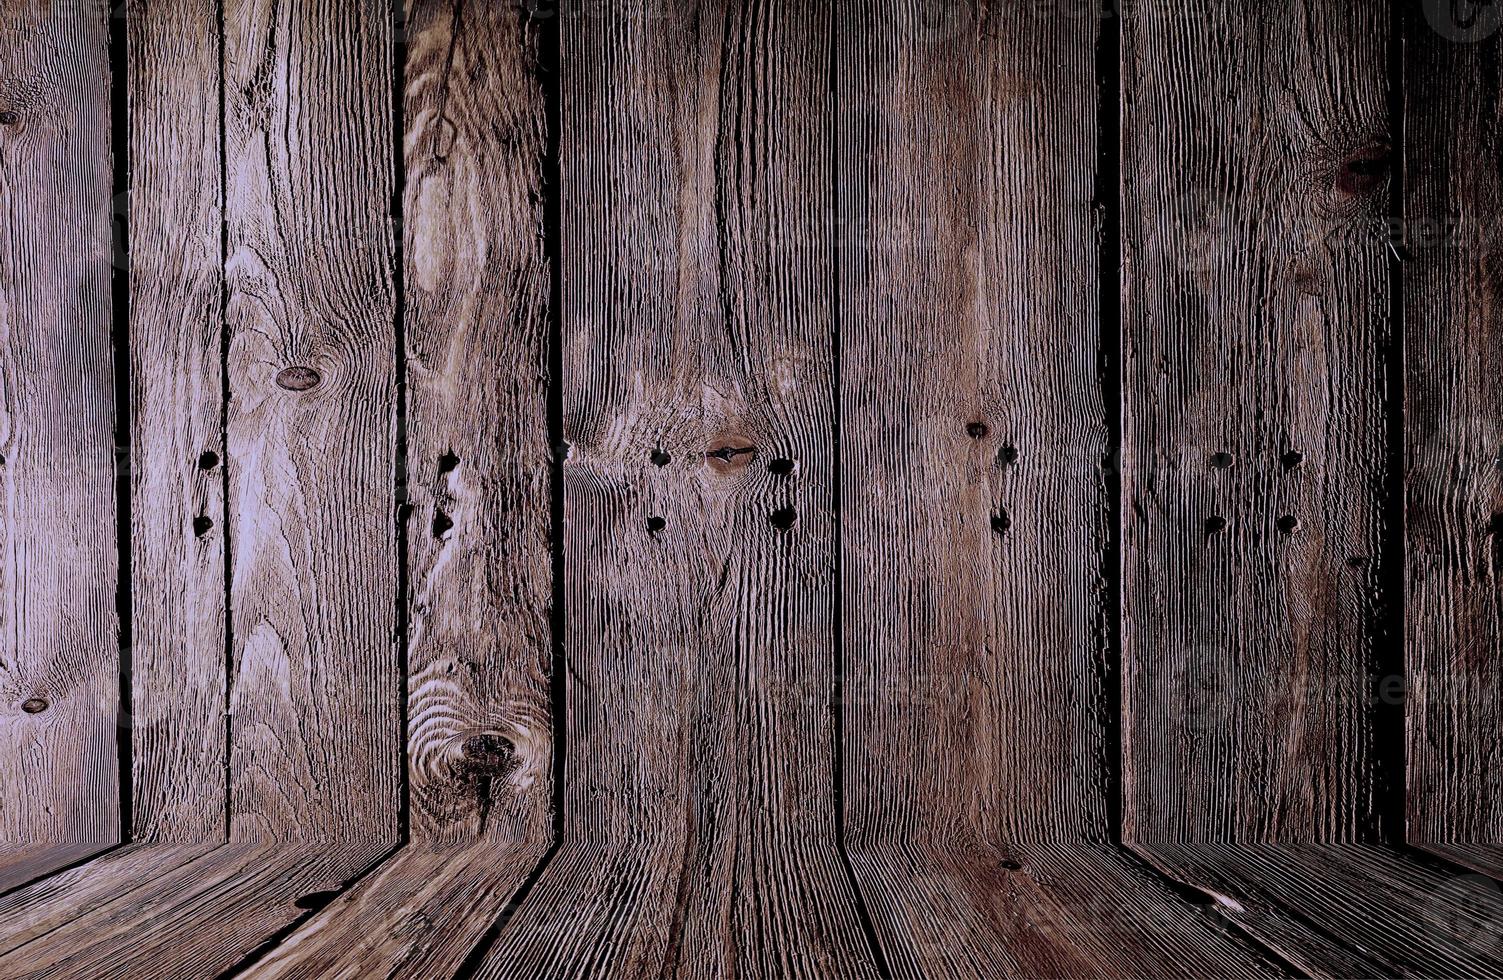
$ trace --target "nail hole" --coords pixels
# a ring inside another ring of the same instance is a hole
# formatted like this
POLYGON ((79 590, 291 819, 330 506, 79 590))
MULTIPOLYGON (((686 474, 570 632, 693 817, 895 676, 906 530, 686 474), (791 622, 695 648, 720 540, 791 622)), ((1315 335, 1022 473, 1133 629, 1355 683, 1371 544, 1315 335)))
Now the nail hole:
POLYGON ((795 468, 794 460, 784 458, 775 458, 769 462, 768 467, 770 473, 779 476, 784 476, 792 474, 795 468))
POLYGON ((797 518, 796 511, 791 508, 783 508, 773 511, 770 516, 770 523, 778 530, 786 531, 793 526, 797 518))
POLYGON ((1225 518, 1220 516, 1212 516, 1207 519, 1205 523, 1205 529, 1207 534, 1215 534, 1224 530, 1227 526, 1227 522, 1225 518))
POLYGON ((1292 515, 1285 515, 1278 518, 1277 525, 1279 531, 1288 534, 1298 529, 1300 525, 1298 518, 1292 515))
POLYGON ((11 126, 17 125, 20 121, 18 113, 8 110, 4 110, 0 112, 0 125, 11 126))
POLYGON ((32 714, 38 714, 47 710, 50 705, 46 699, 40 698, 32 698, 23 702, 22 709, 25 713, 32 714))
POLYGON ((295 391, 306 391, 318 385, 321 380, 321 374, 315 369, 305 366, 290 366, 279 372, 276 378, 276 384, 285 389, 295 391))
POLYGON ((1000 510, 991 516, 990 521, 990 526, 994 532, 1001 534, 1008 530, 1011 524, 1010 517, 1005 510, 1000 510))
POLYGON ((650 516, 646 523, 647 530, 651 533, 656 533, 662 531, 666 526, 666 520, 660 516, 650 516))
POLYGON ((440 475, 446 474, 451 472, 457 468, 460 462, 460 458, 451 451, 447 451, 438 458, 438 471, 440 475))
POLYGON ((6 458, 4 454, 0 454, 0 466, 6 465, 6 458))
POLYGON ((1232 454, 1225 452, 1217 452, 1210 457, 1210 465, 1215 468, 1220 469, 1225 469, 1230 467, 1234 463, 1234 458, 1232 454))
POLYGON ((216 452, 210 451, 205 451, 198 457, 198 466, 200 470, 208 471, 214 469, 219 463, 219 458, 216 452))
POLYGON ((198 516, 193 520, 192 525, 193 532, 196 537, 203 537, 213 526, 213 521, 205 516, 198 516))
POLYGON ((295 907, 305 910, 314 911, 323 909, 333 902, 340 894, 335 891, 324 891, 305 894, 294 901, 295 907))
POLYGON ((1304 458, 1302 452, 1291 450, 1281 455, 1280 462, 1285 470, 1291 470, 1302 464, 1304 458))
POLYGON ((1008 859, 1000 862, 1000 867, 1009 871, 1018 871, 1022 870, 1022 864, 1016 860, 1008 859))
POLYGON ((1001 463, 1005 465, 1010 465, 1016 462, 1018 455, 1017 449, 1012 444, 1006 444, 1001 447, 998 454, 998 458, 1001 463))
POLYGON ((966 426, 966 431, 967 435, 974 439, 981 439, 987 436, 989 431, 988 427, 985 423, 977 421, 971 423, 966 426))
POLYGON ((454 523, 451 517, 441 509, 436 509, 432 524, 432 533, 435 538, 442 538, 453 528, 454 523))
POLYGON ((671 455, 661 449, 654 449, 650 455, 650 460, 653 465, 660 467, 667 466, 671 461, 671 455))

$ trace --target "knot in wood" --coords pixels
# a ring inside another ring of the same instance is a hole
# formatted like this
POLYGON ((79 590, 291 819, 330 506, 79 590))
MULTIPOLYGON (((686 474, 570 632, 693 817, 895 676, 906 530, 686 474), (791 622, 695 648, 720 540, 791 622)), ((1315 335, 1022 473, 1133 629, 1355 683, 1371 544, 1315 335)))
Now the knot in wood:
POLYGON ((517 768, 518 761, 515 745, 511 740, 497 733, 480 733, 466 737, 461 744, 461 758, 455 765, 456 774, 463 778, 504 778, 517 768))
POLYGON ((9 126, 14 126, 20 123, 20 119, 19 114, 10 110, 0 110, 0 125, 9 126))
POLYGON ((38 714, 47 710, 50 705, 46 699, 42 698, 32 698, 24 701, 21 707, 24 712, 30 714, 38 714))
POLYGON ((728 473, 746 468, 755 457, 757 450, 749 441, 740 439, 729 439, 706 452, 706 457, 712 469, 720 473, 728 473))
POLYGON ((1387 144, 1375 143, 1358 150, 1340 164, 1336 178, 1337 189, 1344 193, 1354 195, 1371 192, 1383 184, 1387 178, 1390 168, 1391 149, 1387 144))
POLYGON ((301 365, 293 365, 285 368, 279 372, 276 378, 276 383, 284 389, 294 391, 305 391, 313 388, 321 382, 321 375, 316 369, 301 365))

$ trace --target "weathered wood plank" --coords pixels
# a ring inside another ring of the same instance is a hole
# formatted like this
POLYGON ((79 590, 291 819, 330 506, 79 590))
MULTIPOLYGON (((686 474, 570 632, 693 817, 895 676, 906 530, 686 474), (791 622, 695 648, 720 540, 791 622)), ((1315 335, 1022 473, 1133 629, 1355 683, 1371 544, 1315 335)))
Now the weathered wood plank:
POLYGON ((1337 978, 1364 976, 1464 977, 1503 976, 1503 894, 1494 882, 1444 874, 1389 847, 1378 845, 1278 844, 1246 843, 1234 845, 1198 844, 1154 844, 1137 847, 1155 865, 1190 882, 1210 899, 1220 914, 1277 950, 1304 975, 1337 978))
POLYGON ((1160 4, 1135 5, 1122 18, 1122 234, 1124 265, 1123 579, 1125 835, 1138 841, 1348 841, 1384 834, 1383 767, 1374 726, 1384 638, 1384 347, 1389 331, 1386 243, 1388 7, 1374 2, 1347 6, 1259 3, 1213 5, 1188 18, 1160 4))
POLYGON ((1046 17, 1008 5, 940 7, 874 0, 844 9, 833 66, 839 115, 840 298, 846 815, 853 865, 895 974, 957 977, 1127 975, 1206 971, 1256 976, 1276 969, 1110 848, 1111 748, 1104 714, 1111 702, 1108 586, 1102 564, 1113 534, 1106 475, 1110 431, 1100 372, 1099 230, 1096 59, 1099 23, 1093 18, 1046 17), (1127 915, 1103 915, 1098 896, 1104 886, 1127 915))
POLYGON ((383 857, 378 844, 330 846, 292 842, 273 846, 225 845, 170 871, 0 957, 0 975, 17 980, 196 980, 215 977, 239 963, 248 953, 334 898, 355 876, 383 857))
POLYGON ((543 165, 547 149, 546 102, 539 75, 540 36, 548 22, 509 5, 419 0, 409 11, 406 37, 404 240, 408 389, 407 443, 412 512, 407 524, 411 589, 409 710, 412 846, 292 934, 254 971, 257 977, 451 976, 497 919, 551 841, 552 737, 549 686, 551 647, 550 457, 546 396, 550 278, 543 226, 543 165))
POLYGON ((132 648, 133 826, 134 838, 189 843, 224 840, 226 829, 224 436, 220 143, 220 44, 217 3, 207 0, 135 1, 127 10, 131 198, 130 307, 133 644, 132 648))
POLYGON ((224 5, 227 202, 228 455, 232 554, 231 778, 232 836, 237 841, 286 839, 396 842, 401 739, 396 624, 395 381, 392 200, 391 9, 377 1, 291 3, 227 0, 224 5))
POLYGON ((562 287, 565 552, 568 691, 566 841, 476 975, 870 976, 876 970, 858 922, 856 901, 834 845, 830 652, 833 604, 831 287, 827 116, 828 8, 818 3, 701 2, 667 5, 644 2, 565 5, 561 22, 562 287))
POLYGON ((117 720, 119 704, 114 406, 111 336, 112 233, 107 12, 102 2, 9 3, 0 8, 0 360, 0 790, 0 860, 37 870, 43 863, 67 861, 79 844, 107 845, 119 839, 117 720))
POLYGON ((1409 760, 1407 814, 1410 839, 1429 842, 1503 843, 1503 658, 1503 597, 1498 580, 1503 560, 1503 400, 1496 383, 1503 366, 1503 225, 1503 178, 1496 165, 1503 147, 1500 125, 1498 11, 1481 10, 1475 22, 1451 21, 1448 5, 1428 4, 1424 18, 1416 17, 1405 50, 1405 214, 1407 261, 1405 268, 1405 425, 1409 760))

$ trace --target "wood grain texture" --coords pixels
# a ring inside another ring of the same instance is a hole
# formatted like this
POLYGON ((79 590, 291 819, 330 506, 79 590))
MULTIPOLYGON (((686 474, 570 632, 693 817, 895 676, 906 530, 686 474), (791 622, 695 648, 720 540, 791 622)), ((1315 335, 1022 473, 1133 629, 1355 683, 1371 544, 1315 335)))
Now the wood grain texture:
POLYGON ((0 418, 0 724, 0 860, 38 866, 41 852, 88 843, 103 846, 119 839, 117 720, 119 706, 114 408, 111 333, 112 226, 106 9, 96 2, 39 4, 15 0, 0 7, 0 159, 0 418))
POLYGON ((386 853, 378 844, 332 846, 283 842, 269 848, 236 844, 224 845, 149 881, 0 957, 0 976, 22 980, 209 980, 236 966, 259 946, 320 908, 386 853))
POLYGON ((1369 845, 1287 844, 1147 844, 1138 848, 1155 865, 1186 880, 1206 895, 1220 914, 1277 950, 1305 976, 1340 978, 1363 976, 1449 977, 1503 977, 1503 893, 1491 879, 1445 873, 1389 847, 1369 845))
POLYGON ((385 3, 228 0, 224 6, 229 409, 228 444, 232 556, 231 792, 233 840, 288 839, 394 843, 397 836, 401 733, 396 625, 395 346, 392 231, 389 213, 393 182, 390 7, 385 3))
POLYGON ((1435 23, 1416 17, 1412 42, 1405 46, 1405 215, 1407 262, 1405 266, 1405 426, 1409 764, 1407 814, 1410 839, 1431 842, 1503 843, 1503 704, 1500 700, 1503 598, 1498 585, 1503 559, 1503 404, 1495 380, 1503 366, 1503 238, 1503 178, 1496 164, 1503 145, 1499 130, 1500 40, 1496 32, 1475 42, 1445 19, 1442 5, 1432 5, 1435 23))
POLYGON ((1111 759, 1105 721, 1110 627, 1102 565, 1112 530, 1105 474, 1109 433, 1100 372, 1095 58, 1098 23, 1092 18, 1042 17, 1019 7, 870 2, 844 8, 835 56, 839 207, 846 814, 853 864, 895 974, 951 977, 1157 975, 1190 970, 1258 975, 1275 969, 1108 846, 1111 759), (1102 889, 1131 914, 1103 915, 1102 889))
POLYGON ((217 4, 205 0, 134 1, 127 11, 131 198, 130 285, 132 597, 132 726, 134 774, 133 837, 184 843, 224 840, 226 829, 224 438, 223 411, 220 135, 220 45, 217 4))
POLYGON ((460 1, 414 3, 408 25, 405 218, 408 460, 412 513, 408 528, 412 601, 409 726, 413 838, 440 843, 546 841, 550 835, 552 765, 549 684, 551 649, 550 455, 546 402, 550 280, 543 228, 542 167, 547 145, 544 95, 538 75, 539 23, 519 8, 460 1))
POLYGON ((538 76, 540 22, 511 6, 461 0, 452 3, 419 1, 408 10, 405 109, 404 243, 406 300, 407 440, 411 515, 407 523, 411 589, 409 709, 412 845, 286 939, 254 975, 291 978, 451 976, 499 917, 551 840, 552 734, 548 687, 551 651, 550 455, 546 398, 549 272, 543 230, 542 168, 547 146, 544 93, 538 76))
POLYGON ((830 657, 833 609, 831 259, 826 74, 831 19, 823 4, 707 1, 678 5, 643 2, 564 5, 561 18, 562 328, 568 709, 565 843, 478 970, 477 976, 873 976, 877 972, 859 924, 856 901, 835 846, 830 657))
POLYGON ((1385 257, 1388 11, 1381 3, 1343 7, 1257 3, 1213 6, 1188 17, 1156 4, 1134 6, 1122 23, 1123 453, 1124 835, 1140 841, 1345 841, 1383 834, 1378 804, 1382 778, 1373 722, 1383 637, 1384 359, 1390 301, 1385 257))

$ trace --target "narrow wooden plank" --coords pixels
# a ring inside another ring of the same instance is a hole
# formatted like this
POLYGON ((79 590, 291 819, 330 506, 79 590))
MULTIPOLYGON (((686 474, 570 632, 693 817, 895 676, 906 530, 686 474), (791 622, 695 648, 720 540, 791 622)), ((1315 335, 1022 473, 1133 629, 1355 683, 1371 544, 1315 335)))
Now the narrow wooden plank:
POLYGON ((1452 843, 1448 844, 1422 843, 1418 847, 1423 851, 1438 856, 1454 864, 1477 871, 1481 874, 1503 882, 1503 844, 1471 843, 1452 843))
POLYGON ((1123 518, 1125 835, 1139 841, 1348 841, 1385 833, 1379 800, 1386 761, 1375 753, 1374 717, 1383 638, 1384 358, 1389 302, 1386 248, 1388 6, 1377 2, 1337 7, 1301 2, 1216 5, 1189 19, 1159 5, 1134 5, 1122 21, 1122 135, 1124 455, 1123 518))
POLYGON ((223 840, 226 832, 224 429, 223 425, 221 208, 219 98, 220 44, 217 3, 206 0, 136 1, 127 10, 131 205, 130 265, 132 453, 132 717, 135 838, 186 843, 223 840))
POLYGON ((1503 660, 1503 599, 1498 586, 1503 560, 1503 404, 1495 380, 1503 366, 1503 320, 1497 300, 1503 284, 1503 242, 1497 225, 1503 210, 1503 177, 1496 166, 1503 144, 1499 129, 1499 19, 1484 14, 1474 23, 1452 21, 1446 5, 1428 5, 1405 44, 1405 228, 1409 260, 1405 266, 1405 420, 1408 696, 1408 831, 1412 841, 1503 844, 1503 660))
POLYGON ((551 651, 550 454, 546 397, 550 279, 543 227, 543 167, 547 146, 546 102, 539 74, 540 35, 548 19, 508 5, 420 0, 409 7, 406 37, 404 226, 408 457, 412 512, 407 524, 411 589, 409 740, 413 844, 290 936, 254 970, 256 977, 452 976, 504 910, 551 840, 552 726, 548 691, 551 651))
POLYGON ((1249 843, 1233 845, 1201 844, 1151 844, 1138 848, 1156 865, 1191 882, 1213 900, 1221 914, 1275 948, 1307 976, 1341 978, 1359 976, 1474 977, 1503 975, 1503 894, 1494 882, 1447 875, 1383 845, 1275 844, 1249 843))
POLYGON ((0 623, 0 853, 7 862, 61 862, 80 844, 103 846, 119 839, 117 717, 119 706, 114 405, 111 335, 112 246, 109 87, 106 8, 99 2, 43 4, 12 1, 0 9, 0 269, 0 623))
POLYGON ((391 844, 397 836, 400 751, 394 450, 395 352, 392 233, 389 213, 393 180, 390 6, 373 0, 287 4, 228 0, 224 4, 227 262, 229 354, 228 455, 232 553, 231 791, 233 840, 318 839, 391 844))
POLYGON ((633 2, 565 6, 561 20, 562 296, 566 633, 569 705, 565 844, 478 970, 478 977, 599 974, 871 976, 877 971, 859 926, 856 902, 835 848, 830 659, 833 600, 831 289, 826 71, 831 20, 825 4, 708 1, 669 5, 633 2))

